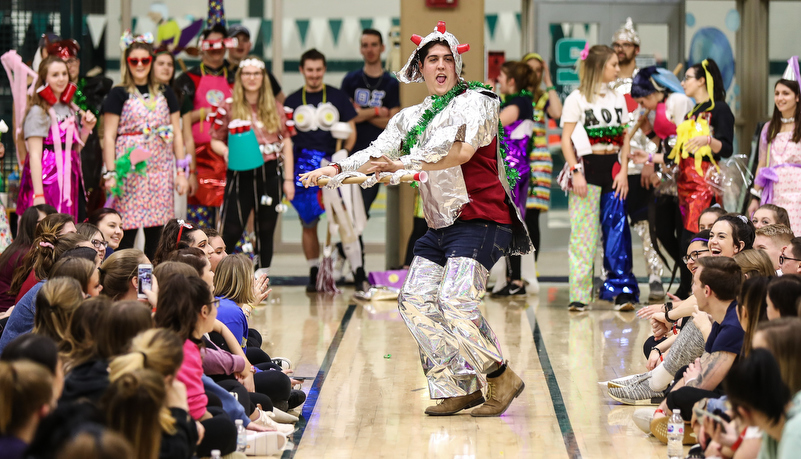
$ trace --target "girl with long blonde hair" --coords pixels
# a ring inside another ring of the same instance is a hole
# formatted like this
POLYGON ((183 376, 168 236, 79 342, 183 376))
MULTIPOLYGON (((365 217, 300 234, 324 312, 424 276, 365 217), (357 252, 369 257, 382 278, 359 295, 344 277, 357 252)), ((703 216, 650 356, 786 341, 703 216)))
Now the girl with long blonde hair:
POLYGON ((150 258, 154 256, 163 224, 174 217, 174 190, 181 194, 187 191, 189 169, 181 131, 178 99, 170 87, 156 82, 153 76, 153 49, 146 37, 132 37, 127 32, 120 41, 124 49, 122 68, 122 84, 112 89, 104 102, 104 161, 107 172, 104 176, 105 187, 115 198, 113 207, 121 216, 124 233, 119 245, 120 249, 132 248, 139 228, 144 228, 145 243, 144 251, 150 258))
POLYGON ((583 311, 592 298, 592 276, 600 222, 604 252, 604 268, 609 273, 601 289, 600 299, 615 301, 617 310, 633 310, 639 294, 636 278, 632 275, 631 236, 626 219, 625 200, 628 190, 627 170, 629 150, 627 128, 628 114, 625 98, 611 89, 609 84, 617 78, 619 67, 617 55, 610 47, 604 45, 588 46, 582 52, 579 67, 580 85, 565 100, 562 116, 562 150, 567 165, 560 175, 560 183, 565 191, 569 191, 569 206, 571 229, 569 247, 570 287, 570 311, 583 311))
POLYGON ((275 100, 263 61, 252 55, 241 62, 236 75, 232 98, 227 100, 217 111, 212 132, 211 148, 217 154, 223 156, 228 164, 225 193, 221 216, 222 224, 220 232, 227 247, 234 247, 242 236, 249 214, 253 210, 259 268, 267 269, 271 264, 273 252, 273 237, 283 193, 290 200, 294 198, 293 171, 294 165, 290 133, 286 126, 286 117, 282 104, 275 100))

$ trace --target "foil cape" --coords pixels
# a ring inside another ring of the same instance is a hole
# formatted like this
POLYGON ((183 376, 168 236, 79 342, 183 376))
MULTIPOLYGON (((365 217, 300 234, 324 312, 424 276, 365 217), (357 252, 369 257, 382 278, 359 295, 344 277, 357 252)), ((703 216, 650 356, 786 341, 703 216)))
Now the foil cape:
MULTIPOLYGON (((455 141, 467 142, 476 150, 490 144, 497 135, 500 100, 493 94, 484 90, 468 90, 454 98, 450 105, 434 117, 409 155, 401 156, 401 145, 406 133, 414 127, 425 110, 431 107, 434 99, 429 95, 421 104, 403 109, 391 119, 383 133, 365 149, 355 153, 339 164, 343 173, 352 172, 371 159, 385 155, 394 160, 402 160, 405 170, 414 172, 422 170, 422 162, 435 163, 446 157, 455 141)), ((461 167, 457 166, 445 170, 429 171, 429 180, 419 185, 426 220, 429 227, 437 229, 452 225, 458 218, 464 205, 470 201, 461 167)), ((517 221, 513 225, 515 234, 509 254, 527 254, 533 249, 519 213, 515 207, 517 221)), ((505 175, 500 149, 497 154, 499 177, 510 203, 514 202, 505 175)))
MULTIPOLYGON (((453 55, 456 75, 461 75, 462 66, 463 64, 461 54, 456 48, 460 43, 454 35, 447 31, 441 32, 438 30, 439 24, 431 33, 424 37, 417 47, 408 58, 407 62, 401 70, 396 73, 398 80, 404 83, 416 83, 423 82, 423 76, 420 69, 418 57, 418 51, 432 41, 443 41, 447 43, 450 48, 453 55)), ((444 31, 444 22, 442 27, 444 31)))

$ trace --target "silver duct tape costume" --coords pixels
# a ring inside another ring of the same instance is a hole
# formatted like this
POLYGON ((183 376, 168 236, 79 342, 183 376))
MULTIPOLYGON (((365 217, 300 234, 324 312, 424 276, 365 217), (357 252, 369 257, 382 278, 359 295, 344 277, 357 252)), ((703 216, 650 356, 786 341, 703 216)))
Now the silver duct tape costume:
POLYGON ((474 393, 484 384, 483 375, 498 368, 498 363, 503 361, 500 345, 493 331, 479 310, 482 296, 486 289, 488 270, 472 258, 450 258, 444 267, 421 257, 415 257, 399 297, 399 311, 419 347, 421 363, 428 382, 431 399, 449 398, 474 393))
MULTIPOLYGON (((428 382, 431 399, 456 397, 476 392, 485 384, 484 375, 497 369, 504 359, 497 338, 479 310, 488 277, 488 270, 475 259, 463 257, 448 258, 444 267, 423 257, 415 256, 399 297, 399 311, 419 347, 421 363, 428 382)), ((497 138, 500 103, 498 97, 489 92, 469 89, 454 98, 448 106, 434 117, 408 155, 402 155, 401 146, 407 133, 415 127, 423 113, 433 105, 434 97, 427 97, 421 104, 403 109, 391 119, 383 133, 367 148, 338 163, 343 171, 327 186, 336 186, 340 176, 351 174, 368 161, 385 155, 394 160, 400 160, 405 170, 394 173, 422 170, 423 163, 435 163, 446 157, 456 141, 470 144, 476 151, 491 144, 497 138)), ((427 225, 433 229, 443 229, 453 225, 470 199, 461 166, 429 172, 428 182, 419 184, 427 225)), ((456 75, 460 74, 462 63, 460 54, 466 50, 453 35, 445 31, 444 22, 426 37, 413 37, 418 47, 397 77, 405 83, 424 81, 417 62, 417 51, 431 41, 444 41, 451 49, 454 59, 456 75)), ((513 223, 513 238, 509 251, 516 254, 529 253, 533 248, 519 213, 512 203, 511 192, 506 179, 504 162, 497 148, 498 178, 506 192, 509 210, 513 223)), ((376 180, 372 180, 363 186, 372 186, 376 180)))

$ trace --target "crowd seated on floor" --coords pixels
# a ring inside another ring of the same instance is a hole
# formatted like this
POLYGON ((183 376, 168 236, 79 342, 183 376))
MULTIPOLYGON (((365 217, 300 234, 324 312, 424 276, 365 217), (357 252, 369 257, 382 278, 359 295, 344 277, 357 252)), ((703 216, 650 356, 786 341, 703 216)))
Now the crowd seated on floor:
POLYGON ((666 303, 642 307, 636 315, 650 322, 653 333, 644 344, 643 373, 613 379, 606 384, 609 397, 624 405, 645 406, 632 412, 634 425, 663 443, 668 443, 668 425, 674 412, 679 412, 685 424, 683 445, 691 445, 688 458, 794 458, 801 447, 801 366, 797 353, 801 346, 801 320, 798 315, 801 302, 801 240, 793 235, 784 209, 771 206, 756 212, 753 221, 739 214, 722 214, 707 228, 692 237, 683 260, 693 274, 692 295, 682 300, 672 295, 666 303))
POLYGON ((267 299, 271 290, 266 275, 254 278, 253 263, 246 255, 227 255, 211 249, 206 233, 187 221, 168 221, 158 245, 158 262, 154 264, 138 249, 111 250, 106 257, 106 244, 93 244, 93 240, 106 241, 103 232, 88 223, 76 226, 71 216, 54 212, 49 206, 35 206, 24 213, 16 243, 1 255, 7 263, 0 274, 8 290, 0 324, 0 451, 3 458, 177 458, 210 457, 215 449, 223 457, 240 455, 238 424, 247 430, 284 439, 292 433, 306 395, 292 375, 290 360, 271 356, 261 349, 262 336, 249 326, 251 312, 267 299))

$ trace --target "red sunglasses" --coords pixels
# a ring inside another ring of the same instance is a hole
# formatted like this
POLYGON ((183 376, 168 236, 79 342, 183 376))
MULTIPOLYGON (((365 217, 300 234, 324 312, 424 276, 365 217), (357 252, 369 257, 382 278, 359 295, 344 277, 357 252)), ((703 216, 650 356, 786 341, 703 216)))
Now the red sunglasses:
POLYGON ((149 65, 152 61, 152 57, 148 57, 140 58, 128 57, 127 61, 130 65, 135 67, 139 65, 140 61, 143 66, 145 66, 149 65))

